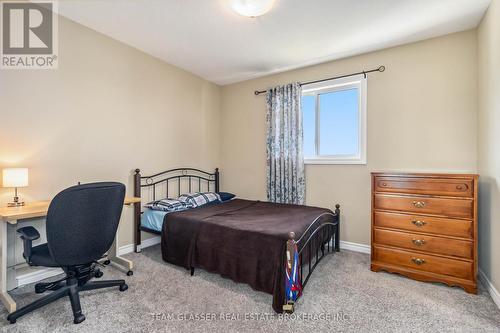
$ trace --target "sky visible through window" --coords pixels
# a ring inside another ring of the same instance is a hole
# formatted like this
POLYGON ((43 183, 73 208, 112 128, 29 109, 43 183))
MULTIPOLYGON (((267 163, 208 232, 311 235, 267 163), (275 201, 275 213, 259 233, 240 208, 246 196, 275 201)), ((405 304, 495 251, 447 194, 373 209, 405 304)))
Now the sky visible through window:
MULTIPOLYGON (((358 136, 359 128, 359 104, 358 88, 324 93, 319 95, 319 107, 320 125, 319 132, 320 148, 318 154, 327 156, 336 155, 354 155, 359 153, 359 140, 358 136)), ((304 157, 312 157, 316 156, 315 142, 316 121, 315 116, 315 110, 316 96, 308 95, 304 95, 302 99, 303 128, 304 134, 304 157)))

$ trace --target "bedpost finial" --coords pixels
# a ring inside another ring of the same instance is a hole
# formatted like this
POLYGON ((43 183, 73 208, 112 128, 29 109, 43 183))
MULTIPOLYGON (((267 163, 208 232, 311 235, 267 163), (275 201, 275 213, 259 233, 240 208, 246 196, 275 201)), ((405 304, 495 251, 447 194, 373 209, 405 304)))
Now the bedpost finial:
POLYGON ((340 205, 338 204, 336 204, 335 207, 336 209, 340 209, 340 205))
POLYGON ((216 174, 218 171, 219 173, 219 168, 217 166, 215 169, 216 174))
POLYGON ((138 169, 135 169, 135 173, 137 174, 140 173, 140 169, 136 168, 138 169))
POLYGON ((294 240, 295 238, 295 232, 289 232, 288 237, 290 238, 288 239, 294 240))

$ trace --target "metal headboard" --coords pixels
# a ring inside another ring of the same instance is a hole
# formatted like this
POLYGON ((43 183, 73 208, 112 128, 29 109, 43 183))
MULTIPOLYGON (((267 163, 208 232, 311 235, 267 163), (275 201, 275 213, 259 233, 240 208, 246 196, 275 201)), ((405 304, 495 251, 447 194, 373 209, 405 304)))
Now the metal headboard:
MULTIPOLYGON (((139 169, 135 169, 134 180, 134 196, 144 198, 143 203, 165 198, 177 196, 184 193, 196 191, 197 192, 202 192, 206 191, 219 192, 220 186, 219 168, 216 168, 213 173, 194 168, 174 168, 148 176, 142 176, 139 169), (147 197, 142 194, 148 194, 147 197)), ((135 233, 136 253, 141 241, 141 228, 140 224, 141 214, 141 203, 135 204, 134 220, 135 220, 135 233)))
POLYGON ((152 192, 151 201, 171 197, 174 192, 172 189, 177 190, 176 193, 177 196, 184 193, 196 191, 198 192, 207 191, 219 192, 219 171, 217 167, 213 173, 193 168, 177 168, 168 170, 149 176, 142 176, 139 169, 135 169, 135 196, 143 197, 142 191, 148 189, 152 192), (156 197, 159 193, 163 196, 160 198, 156 197))

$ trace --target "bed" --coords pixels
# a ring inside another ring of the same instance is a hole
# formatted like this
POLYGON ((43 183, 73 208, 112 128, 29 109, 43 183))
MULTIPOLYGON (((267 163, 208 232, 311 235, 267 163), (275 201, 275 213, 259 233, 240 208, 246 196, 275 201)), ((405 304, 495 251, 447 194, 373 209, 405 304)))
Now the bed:
MULTIPOLYGON (((337 204, 334 211, 324 208, 282 204, 240 199, 236 199, 187 210, 167 213, 147 210, 143 211, 140 203, 134 206, 135 222, 135 250, 139 253, 141 245, 141 230, 161 235, 162 258, 167 262, 185 268, 194 274, 195 267, 219 274, 234 281, 248 284, 254 289, 274 295, 272 306, 276 312, 293 312, 293 303, 291 307, 285 296, 287 271, 286 266, 290 261, 289 244, 295 244, 298 261, 298 278, 302 291, 316 266, 325 255, 339 251, 340 208, 337 204)), ((144 202, 175 196, 187 192, 219 191, 220 174, 218 168, 212 173, 192 168, 177 168, 149 176, 141 176, 139 168, 134 173, 134 195, 145 199, 144 202)))

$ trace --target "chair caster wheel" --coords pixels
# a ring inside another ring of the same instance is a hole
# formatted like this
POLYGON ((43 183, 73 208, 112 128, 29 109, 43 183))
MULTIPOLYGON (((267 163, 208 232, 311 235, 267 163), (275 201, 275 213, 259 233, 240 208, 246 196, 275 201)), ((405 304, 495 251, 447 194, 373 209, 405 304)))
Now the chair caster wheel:
POLYGON ((123 284, 119 286, 119 290, 122 292, 127 290, 128 289, 128 285, 127 284, 123 284))
POLYGON ((95 278, 101 278, 103 276, 103 272, 99 270, 96 270, 94 274, 95 278))
POLYGON ((133 275, 133 271, 129 270, 126 274, 128 276, 132 276, 133 275))
POLYGON ((16 319, 8 319, 10 324, 15 324, 16 323, 16 319))
POLYGON ((78 324, 82 322, 86 319, 84 315, 82 314, 75 316, 74 319, 74 324, 78 324))
POLYGON ((105 265, 109 265, 111 263, 110 260, 106 260, 102 263, 105 265))

